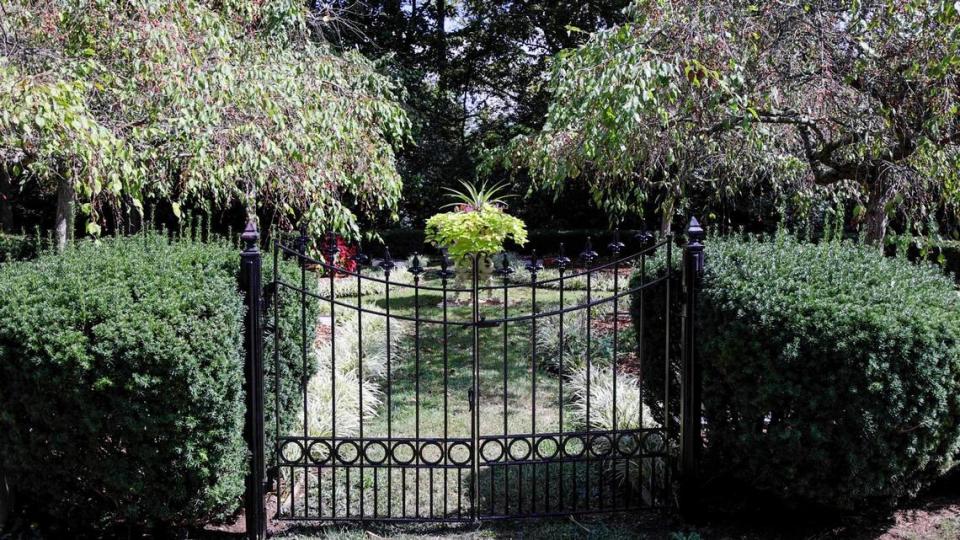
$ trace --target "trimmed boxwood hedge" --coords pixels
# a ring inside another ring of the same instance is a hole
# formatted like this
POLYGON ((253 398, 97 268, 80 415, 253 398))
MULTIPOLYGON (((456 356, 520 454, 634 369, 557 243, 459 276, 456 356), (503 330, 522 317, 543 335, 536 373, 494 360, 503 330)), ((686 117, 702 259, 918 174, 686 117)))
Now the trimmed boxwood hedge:
MULTIPOLYGON (((698 338, 703 377, 708 469, 788 501, 846 509, 889 504, 915 493, 951 467, 960 442, 960 301, 953 282, 934 267, 886 257, 877 250, 844 242, 805 244, 783 233, 772 239, 710 238, 706 247, 707 266, 698 308, 698 338)), ((647 387, 663 388, 662 294, 648 294, 644 307, 647 317, 643 369, 647 387)), ((636 321, 640 307, 635 297, 633 307, 636 321)))
MULTIPOLYGON (((79 242, 61 255, 45 253, 35 261, 0 265, 0 460, 21 499, 69 527, 102 526, 119 522, 129 525, 189 525, 225 515, 239 507, 247 456, 243 435, 244 417, 242 331, 244 310, 238 288, 239 248, 225 241, 205 243, 148 233, 133 237, 79 242)), ((296 412, 303 367, 299 353, 281 356, 281 410, 296 412)), ((299 329, 300 306, 287 302, 279 326, 299 329)), ((281 336, 283 350, 300 351, 300 331, 288 331, 281 336)), ((267 411, 272 426, 274 400, 269 398, 267 411)), ((267 391, 271 393, 274 376, 266 376, 267 391)))
POLYGON ((42 242, 39 237, 24 235, 16 235, 0 232, 0 263, 32 259, 37 256, 42 249, 42 242))

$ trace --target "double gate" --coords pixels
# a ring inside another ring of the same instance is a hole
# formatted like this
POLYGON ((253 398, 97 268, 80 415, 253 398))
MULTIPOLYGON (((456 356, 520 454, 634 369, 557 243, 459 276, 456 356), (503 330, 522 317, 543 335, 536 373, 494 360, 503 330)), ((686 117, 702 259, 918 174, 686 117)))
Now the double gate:
POLYGON ((561 244, 555 256, 517 258, 503 254, 452 261, 444 254, 432 261, 418 255, 405 262, 392 260, 388 249, 377 260, 360 253, 339 253, 335 237, 324 238, 310 255, 305 234, 289 242, 274 240, 270 281, 262 284, 258 233, 251 225, 244 234, 241 277, 248 309, 246 328, 248 414, 246 432, 252 458, 247 485, 246 517, 250 537, 262 537, 267 519, 320 522, 354 521, 455 522, 671 508, 693 492, 700 438, 700 396, 693 351, 696 285, 703 269, 702 229, 692 220, 682 249, 671 235, 657 241, 648 235, 634 239, 635 249, 628 253, 617 232, 601 254, 588 242, 580 253, 568 258, 561 244), (297 410, 280 410, 280 364, 294 360, 304 366, 297 410), (281 346, 280 312, 299 309, 297 352, 281 346), (264 400, 275 400, 274 417, 264 421, 264 400), (266 396, 264 377, 279 377, 266 396), (279 419, 282 415, 295 415, 292 429, 279 419), (266 448, 267 430, 272 429, 273 444, 266 448), (263 341, 274 344, 264 359, 263 341))

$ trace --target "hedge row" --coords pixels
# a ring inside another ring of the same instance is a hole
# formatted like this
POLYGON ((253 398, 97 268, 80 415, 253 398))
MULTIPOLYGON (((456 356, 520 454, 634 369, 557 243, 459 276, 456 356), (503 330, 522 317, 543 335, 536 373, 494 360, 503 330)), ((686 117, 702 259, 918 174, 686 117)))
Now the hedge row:
MULTIPOLYGON (((781 234, 772 240, 712 238, 707 242, 707 266, 697 313, 699 352, 702 366, 709 467, 779 498, 844 509, 891 503, 912 495, 951 467, 960 443, 960 303, 954 284, 935 267, 882 256, 878 250, 846 243, 809 244, 781 234)), ((643 365, 648 388, 662 388, 663 374, 662 320, 663 294, 647 294, 644 307, 647 320, 643 365)), ((636 321, 640 304, 635 297, 633 307, 636 321)), ((654 403, 659 393, 648 393, 647 400, 654 403)))
MULTIPOLYGON (((239 507, 247 456, 242 431, 244 419, 242 328, 244 310, 237 285, 239 248, 222 241, 205 244, 184 239, 173 241, 154 233, 133 237, 79 242, 61 255, 43 254, 35 261, 0 265, 0 460, 22 500, 71 526, 106 525, 119 522, 135 525, 188 525, 224 516, 239 507)), ((281 408, 286 411, 297 411, 303 366, 299 353, 281 354, 281 408)), ((300 351, 300 307, 289 303, 281 311, 282 351, 300 351)), ((267 373, 267 392, 272 392, 273 374, 267 373)), ((270 358, 273 339, 264 340, 270 358)), ((268 415, 273 416, 273 399, 268 399, 268 415)))
POLYGON ((0 232, 0 263, 25 260, 31 259, 37 256, 43 249, 43 241, 34 236, 22 235, 14 235, 0 232))

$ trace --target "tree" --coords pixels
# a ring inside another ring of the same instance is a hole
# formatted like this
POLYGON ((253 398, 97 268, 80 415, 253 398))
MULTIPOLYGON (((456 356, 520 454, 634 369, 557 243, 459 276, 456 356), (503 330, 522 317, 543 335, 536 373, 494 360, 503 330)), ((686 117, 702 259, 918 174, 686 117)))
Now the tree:
POLYGON ((698 189, 710 189, 722 195, 759 182, 769 182, 785 196, 805 198, 824 193, 855 202, 854 220, 864 225, 868 240, 881 243, 891 216, 921 217, 937 208, 953 208, 957 201, 960 92, 960 3, 942 0, 823 0, 772 2, 677 0, 639 0, 629 10, 631 22, 594 35, 583 47, 559 54, 552 68, 549 81, 553 100, 545 127, 535 136, 516 141, 512 150, 539 182, 557 188, 570 178, 586 177, 597 201, 619 214, 631 212, 652 193, 659 194, 666 225, 672 217, 676 203, 698 189))
MULTIPOLYGON (((519 134, 539 129, 546 115, 549 95, 540 83, 551 55, 584 42, 591 31, 625 20, 622 11, 629 0, 609 0, 602 2, 583 2, 579 0, 513 0, 507 1, 391 0, 356 2, 332 0, 319 3, 315 13, 331 22, 322 30, 329 40, 347 48, 357 47, 368 56, 390 55, 384 62, 406 88, 406 105, 414 125, 414 142, 399 151, 401 175, 415 197, 409 197, 402 203, 402 214, 407 223, 419 225, 436 210, 436 201, 443 196, 444 189, 487 173, 480 166, 487 150, 495 148, 519 134)), ((494 171, 494 177, 505 173, 494 171)))
POLYGON ((355 209, 361 212, 396 211, 402 184, 395 167, 394 147, 406 139, 410 124, 396 99, 400 89, 371 62, 354 52, 338 53, 311 37, 308 9, 296 0, 191 0, 161 1, 4 0, 0 5, 0 162, 18 184, 34 181, 58 185, 57 237, 61 246, 68 238, 75 201, 89 218, 85 231, 96 235, 108 211, 141 211, 146 198, 170 200, 176 213, 183 203, 203 207, 240 201, 252 213, 259 209, 281 226, 300 220, 317 232, 328 226, 348 235, 358 233, 355 209))

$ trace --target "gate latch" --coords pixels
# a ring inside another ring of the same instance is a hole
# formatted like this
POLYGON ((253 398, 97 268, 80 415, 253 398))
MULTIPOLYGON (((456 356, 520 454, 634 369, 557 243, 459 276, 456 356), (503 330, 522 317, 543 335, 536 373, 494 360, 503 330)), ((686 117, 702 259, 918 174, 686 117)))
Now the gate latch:
POLYGON ((497 321, 487 321, 485 317, 481 316, 475 324, 478 328, 494 328, 499 326, 501 324, 497 321))
POLYGON ((474 410, 475 402, 475 397, 473 389, 469 389, 468 392, 468 397, 469 409, 471 412, 474 410))

